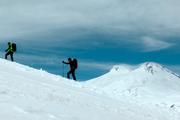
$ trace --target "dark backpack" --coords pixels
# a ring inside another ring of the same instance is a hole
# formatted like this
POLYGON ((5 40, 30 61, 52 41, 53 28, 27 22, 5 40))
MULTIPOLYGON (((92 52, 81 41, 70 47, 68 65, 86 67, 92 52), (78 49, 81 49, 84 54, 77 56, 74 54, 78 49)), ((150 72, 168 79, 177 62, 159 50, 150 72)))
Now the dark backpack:
POLYGON ((76 70, 78 67, 78 63, 77 59, 73 59, 73 63, 76 70))
POLYGON ((16 44, 17 43, 12 43, 12 49, 15 53, 17 49, 16 44))

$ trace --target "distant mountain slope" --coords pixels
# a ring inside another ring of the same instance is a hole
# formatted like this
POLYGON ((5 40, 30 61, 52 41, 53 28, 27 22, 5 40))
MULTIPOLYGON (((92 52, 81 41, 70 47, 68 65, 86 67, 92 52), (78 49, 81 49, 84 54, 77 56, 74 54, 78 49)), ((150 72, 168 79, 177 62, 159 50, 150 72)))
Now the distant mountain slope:
POLYGON ((135 68, 130 67, 132 66, 124 65, 117 65, 112 68, 110 72, 98 78, 96 78, 87 82, 87 85, 90 86, 94 87, 94 90, 98 92, 105 93, 112 97, 116 97, 117 98, 122 99, 122 96, 130 96, 143 102, 149 102, 153 101, 158 102, 179 102, 180 96, 180 78, 178 75, 164 67, 159 64, 151 62, 147 62, 143 64, 142 64, 135 68))

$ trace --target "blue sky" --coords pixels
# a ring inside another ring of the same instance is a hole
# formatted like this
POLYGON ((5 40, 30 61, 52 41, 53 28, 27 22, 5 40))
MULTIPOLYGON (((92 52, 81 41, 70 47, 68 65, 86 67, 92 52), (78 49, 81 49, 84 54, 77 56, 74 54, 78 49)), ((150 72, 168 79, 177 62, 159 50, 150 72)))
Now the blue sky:
MULTIPOLYGON (((148 61, 153 61, 164 65, 180 74, 180 33, 179 35, 180 27, 180 18, 179 14, 180 8, 179 9, 180 1, 178 0, 142 0, 98 0, 100 1, 92 0, 45 0, 33 0, 29 1, 23 0, 19 0, 15 1, 11 0, 2 0, 0 3, 0 19, 1 17, 0 26, 0 47, 2 58, 4 57, 4 50, 8 41, 16 42, 18 46, 18 51, 15 57, 16 61, 39 69, 41 68, 49 72, 62 75, 62 66, 61 61, 71 57, 78 58, 79 62, 79 68, 77 72, 78 78, 82 80, 90 79, 101 75, 109 71, 112 66, 116 64, 125 64, 136 65, 148 61)), ((68 67, 65 65, 65 71, 68 71, 68 67)))

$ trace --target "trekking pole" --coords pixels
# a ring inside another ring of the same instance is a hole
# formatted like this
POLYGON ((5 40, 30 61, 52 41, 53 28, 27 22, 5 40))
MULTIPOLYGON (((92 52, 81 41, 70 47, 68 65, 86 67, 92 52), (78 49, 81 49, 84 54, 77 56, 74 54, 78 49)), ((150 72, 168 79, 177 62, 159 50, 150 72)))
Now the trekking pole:
POLYGON ((62 74, 64 78, 64 63, 62 66, 63 71, 62 69, 62 74))

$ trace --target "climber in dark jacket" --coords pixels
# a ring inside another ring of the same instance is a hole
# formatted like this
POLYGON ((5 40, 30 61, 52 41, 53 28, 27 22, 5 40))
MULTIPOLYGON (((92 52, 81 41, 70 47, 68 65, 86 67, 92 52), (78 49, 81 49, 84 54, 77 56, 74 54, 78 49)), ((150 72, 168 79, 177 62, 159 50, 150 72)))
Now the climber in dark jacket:
POLYGON ((76 67, 73 60, 70 58, 68 58, 68 62, 62 61, 65 65, 66 64, 70 65, 70 70, 67 74, 67 78, 70 79, 70 74, 72 74, 73 79, 76 80, 75 72, 76 68, 76 67))

